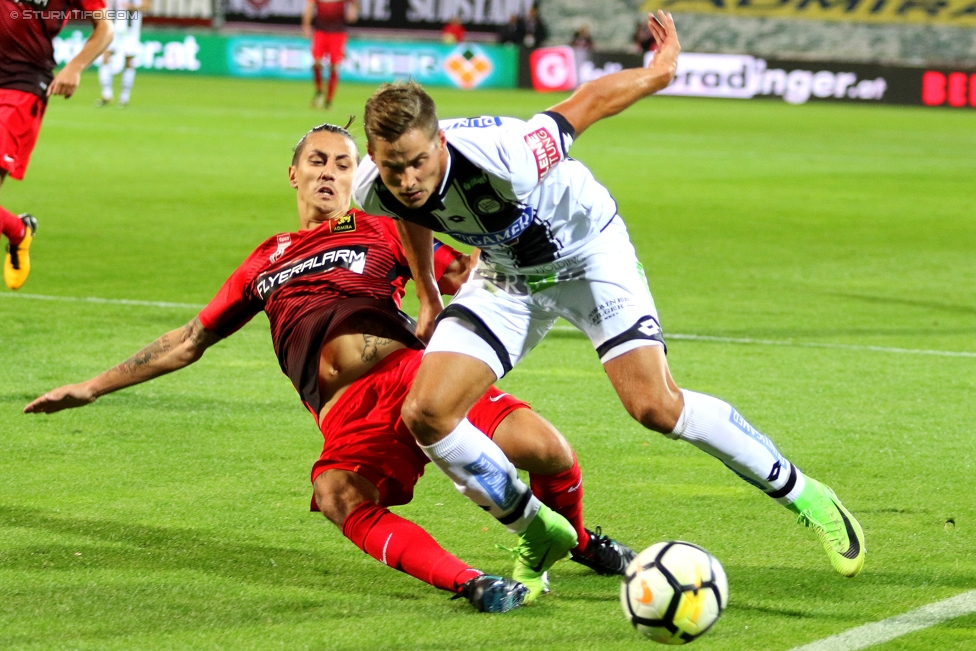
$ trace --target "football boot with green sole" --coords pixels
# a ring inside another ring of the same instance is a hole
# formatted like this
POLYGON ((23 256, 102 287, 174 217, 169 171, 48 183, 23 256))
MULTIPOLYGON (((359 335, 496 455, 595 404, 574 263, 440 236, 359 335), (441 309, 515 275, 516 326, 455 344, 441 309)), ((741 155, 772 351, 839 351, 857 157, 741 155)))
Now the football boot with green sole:
POLYGON ((524 603, 529 603, 548 591, 547 572, 552 565, 565 557, 577 544, 576 532, 567 520, 543 504, 538 513, 523 533, 519 535, 519 544, 513 549, 508 549, 516 558, 513 579, 526 586, 528 593, 524 603))
POLYGON ((859 573, 864 563, 866 548, 862 528, 829 487, 807 476, 806 484, 800 496, 789 508, 798 514, 798 523, 814 529, 828 555, 830 561, 835 570, 847 577, 854 577, 859 573))

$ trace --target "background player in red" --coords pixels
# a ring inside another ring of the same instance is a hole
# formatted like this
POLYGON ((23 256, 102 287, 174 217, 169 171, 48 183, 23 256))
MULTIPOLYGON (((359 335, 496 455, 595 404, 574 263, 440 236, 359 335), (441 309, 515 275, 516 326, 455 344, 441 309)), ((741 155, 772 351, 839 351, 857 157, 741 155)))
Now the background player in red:
POLYGON ((313 72, 316 91, 311 105, 315 108, 329 108, 332 103, 339 78, 339 68, 344 56, 344 50, 347 38, 347 24, 358 20, 358 5, 356 0, 307 0, 302 17, 302 27, 304 36, 312 41, 313 72), (323 96, 322 87, 323 59, 328 55, 330 68, 327 96, 323 96))
MULTIPOLYGON (((299 142, 289 175, 298 193, 300 231, 270 237, 246 259, 205 309, 184 327, 166 334, 127 361, 83 383, 57 388, 27 405, 24 412, 52 412, 88 404, 100 396, 187 366, 200 358, 208 347, 237 330, 261 310, 268 314, 277 359, 319 425, 326 443, 312 473, 316 506, 366 553, 434 586, 463 594, 479 609, 500 612, 518 605, 525 596, 523 585, 500 577, 487 577, 442 549, 422 528, 390 512, 387 506, 408 503, 427 460, 398 415, 422 356, 412 321, 398 310, 409 268, 393 222, 348 209, 357 155, 351 136, 337 127, 324 125, 299 142)), ((498 444, 516 465, 530 471, 533 493, 567 519, 545 509, 565 530, 562 551, 544 559, 548 567, 575 545, 576 559, 604 574, 620 574, 634 553, 604 536, 587 531, 582 522, 582 476, 571 447, 552 426, 511 396, 492 388, 472 409, 469 418, 498 444)), ((442 290, 451 294, 466 279, 474 261, 442 245, 435 251, 436 271, 442 290)))
MULTIPOLYGON (((39 131, 48 98, 55 95, 71 96, 79 85, 81 72, 91 64, 112 40, 112 25, 99 11, 105 8, 104 0, 46 0, 34 3, 0 0, 0 187, 8 174, 22 181, 39 131), (53 40, 71 16, 90 20, 94 28, 82 50, 55 76, 52 71, 55 67, 53 40)), ((19 289, 26 280, 30 270, 29 250, 37 225, 36 219, 29 214, 15 215, 0 205, 0 231, 9 239, 4 265, 4 280, 10 289, 19 289)))

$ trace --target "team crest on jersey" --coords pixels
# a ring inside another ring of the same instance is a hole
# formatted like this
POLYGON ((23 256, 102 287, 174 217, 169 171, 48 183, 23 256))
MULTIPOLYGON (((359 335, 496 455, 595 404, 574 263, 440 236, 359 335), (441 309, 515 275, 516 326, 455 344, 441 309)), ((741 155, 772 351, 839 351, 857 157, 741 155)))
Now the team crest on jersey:
POLYGON ((339 268, 346 269, 357 274, 362 274, 365 269, 367 246, 354 245, 335 248, 319 252, 311 256, 295 261, 284 268, 266 272, 258 276, 256 280, 256 289, 260 299, 265 300, 279 288, 295 278, 309 274, 320 273, 339 268))
POLYGON ((489 196, 485 196, 476 200, 475 207, 478 212, 484 214, 493 214, 499 212, 503 207, 499 201, 493 197, 489 196))
POLYGON ((291 244, 291 233, 285 233, 277 235, 277 246, 276 250, 269 258, 269 263, 274 263, 279 260, 291 244))
POLYGON ((334 219, 332 225, 332 233, 338 233, 351 232, 356 230, 355 216, 350 213, 338 218, 334 219))
POLYGON ((561 153, 559 147, 551 133, 546 128, 540 128, 524 136, 525 141, 532 153, 537 164, 538 176, 539 181, 542 181, 554 165, 561 160, 561 153))

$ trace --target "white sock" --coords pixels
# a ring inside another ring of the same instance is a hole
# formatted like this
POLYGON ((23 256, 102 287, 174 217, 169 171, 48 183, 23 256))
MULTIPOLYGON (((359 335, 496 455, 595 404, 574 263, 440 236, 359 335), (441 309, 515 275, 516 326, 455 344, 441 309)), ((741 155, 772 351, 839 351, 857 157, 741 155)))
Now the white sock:
POLYGON ((495 443, 476 428, 465 417, 451 434, 430 446, 421 446, 426 455, 452 480, 459 491, 499 520, 512 533, 522 533, 539 510, 541 503, 518 477, 514 466, 495 443))
POLYGON ((755 485, 781 504, 790 505, 802 491, 805 484, 804 474, 781 454, 770 439, 756 430, 729 404, 719 399, 691 391, 683 390, 684 408, 670 437, 683 439, 721 461, 748 483, 755 485))
POLYGON ((101 91, 102 99, 107 100, 111 100, 113 96, 113 91, 112 87, 113 83, 113 75, 110 64, 103 63, 98 70, 98 76, 101 87, 101 91))
POLYGON ((122 74, 122 82, 120 94, 120 103, 125 104, 129 102, 133 86, 136 73, 136 69, 133 67, 126 67, 122 74))

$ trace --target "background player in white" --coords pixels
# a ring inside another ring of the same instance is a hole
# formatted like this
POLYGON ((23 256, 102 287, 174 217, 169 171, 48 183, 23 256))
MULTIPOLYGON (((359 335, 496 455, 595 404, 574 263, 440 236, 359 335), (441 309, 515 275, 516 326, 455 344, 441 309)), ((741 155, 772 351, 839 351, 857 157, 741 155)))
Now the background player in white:
POLYGON ((99 70, 99 79, 101 87, 101 98, 97 102, 99 106, 107 106, 113 100, 113 81, 117 65, 114 59, 117 54, 125 59, 122 68, 122 80, 118 106, 123 109, 129 103, 136 73, 136 58, 140 53, 141 46, 140 41, 142 18, 144 12, 149 6, 149 0, 110 0, 111 8, 115 10, 114 25, 115 35, 112 42, 105 52, 99 70))
POLYGON ((689 442, 723 462, 738 475, 796 513, 801 523, 814 527, 835 569, 847 577, 859 573, 865 554, 862 529, 829 488, 804 475, 730 405, 714 397, 678 388, 669 372, 664 341, 654 302, 614 199, 583 165, 567 156, 573 140, 595 123, 668 86, 675 73, 680 48, 671 16, 660 12, 648 22, 659 48, 649 68, 616 72, 581 86, 570 98, 526 122, 509 118, 487 117, 437 122, 433 100, 416 84, 390 84, 377 91, 366 104, 365 127, 372 164, 364 162, 357 175, 355 197, 367 212, 397 217, 422 304, 418 335, 426 336, 438 322, 401 416, 428 455, 470 498, 517 532, 522 521, 482 487, 507 482, 508 490, 526 492, 511 468, 496 469, 480 460, 502 458, 465 418, 468 409, 491 384, 514 367, 562 316, 589 336, 627 412, 647 428, 689 442), (433 279, 431 262, 431 228, 482 249, 481 265, 444 310, 433 279))

